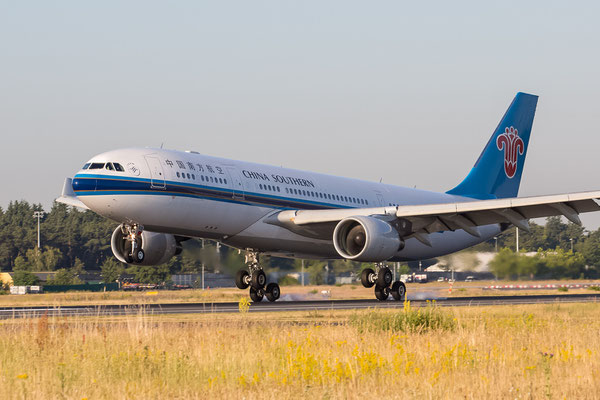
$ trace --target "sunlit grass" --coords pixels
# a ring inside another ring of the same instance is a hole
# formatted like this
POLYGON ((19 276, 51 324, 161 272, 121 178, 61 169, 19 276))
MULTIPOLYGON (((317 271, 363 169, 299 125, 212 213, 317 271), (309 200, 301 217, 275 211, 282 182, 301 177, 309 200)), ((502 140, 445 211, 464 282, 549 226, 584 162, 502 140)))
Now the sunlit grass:
POLYGON ((241 303, 242 312, 236 315, 91 317, 20 319, 0 321, 0 384, 2 398, 109 398, 113 399, 146 398, 361 398, 382 397, 407 398, 596 398, 600 390, 600 304, 565 304, 528 306, 465 308, 431 308, 431 321, 442 320, 450 325, 411 323, 396 325, 390 322, 400 313, 417 313, 419 309, 370 311, 364 314, 348 311, 322 311, 317 317, 310 312, 261 314, 246 313, 241 303), (377 328, 378 321, 388 321, 388 328, 377 328), (394 329, 407 325, 412 329, 394 329), (356 324, 356 314, 363 323, 356 324))
POLYGON ((350 316, 349 321, 350 325, 355 327, 362 333, 366 331, 383 331, 421 333, 429 331, 450 331, 456 329, 456 320, 451 313, 447 311, 435 306, 435 302, 428 303, 426 307, 414 309, 410 307, 410 301, 405 301, 403 310, 392 312, 384 312, 371 310, 364 312, 358 312, 350 316))

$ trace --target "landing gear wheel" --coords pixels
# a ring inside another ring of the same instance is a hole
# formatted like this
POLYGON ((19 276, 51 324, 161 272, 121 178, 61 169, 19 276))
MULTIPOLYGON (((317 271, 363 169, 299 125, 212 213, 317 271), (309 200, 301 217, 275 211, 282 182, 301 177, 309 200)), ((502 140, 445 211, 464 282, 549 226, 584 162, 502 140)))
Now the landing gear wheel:
POLYGON ((276 301, 280 296, 280 288, 278 284, 276 283, 270 283, 266 286, 265 293, 266 291, 266 296, 269 301, 272 302, 276 301))
POLYGON ((257 303, 262 301, 264 295, 262 289, 257 289, 253 287, 250 287, 250 297, 253 302, 257 303))
POLYGON ((390 291, 388 287, 384 287, 376 286, 375 289, 375 294, 376 298, 380 301, 386 301, 389 296, 390 291))
POLYGON ((392 282, 393 278, 393 274, 392 273, 388 267, 384 267, 384 268, 379 269, 377 279, 377 285, 381 287, 389 287, 392 282))
POLYGON ((253 287, 258 289, 258 288, 262 289, 265 285, 267 280, 266 275, 263 270, 254 270, 251 276, 252 285, 253 287))
POLYGON ((144 261, 145 255, 144 251, 140 248, 138 248, 135 252, 133 256, 134 261, 137 263, 141 263, 144 261))
POLYGON ((405 300, 406 291, 406 287, 404 283, 401 281, 398 281, 394 282, 391 289, 391 293, 393 297, 396 301, 401 301, 405 300))
POLYGON ((240 270, 236 273, 235 282, 236 286, 240 289, 245 289, 249 287, 248 281, 249 273, 245 270, 240 270))
POLYGON ((372 268, 367 268, 362 271, 361 276, 361 282, 364 287, 368 288, 373 287, 374 283, 371 279, 371 278, 375 273, 372 268))

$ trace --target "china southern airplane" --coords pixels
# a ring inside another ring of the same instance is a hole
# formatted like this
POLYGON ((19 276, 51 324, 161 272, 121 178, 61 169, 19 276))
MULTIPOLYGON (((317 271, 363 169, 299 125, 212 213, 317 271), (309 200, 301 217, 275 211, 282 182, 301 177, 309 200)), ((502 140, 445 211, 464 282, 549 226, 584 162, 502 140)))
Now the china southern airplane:
POLYGON ((512 226, 527 230, 529 218, 563 215, 572 222, 580 224, 578 213, 600 210, 595 200, 600 198, 600 191, 518 198, 518 192, 538 97, 518 92, 466 179, 445 194, 208 156, 194 151, 183 152, 148 148, 129 148, 102 153, 90 159, 72 179, 67 178, 59 202, 87 209, 120 223, 112 235, 111 244, 115 257, 122 262, 149 265, 163 264, 181 251, 181 242, 190 238, 212 239, 245 251, 247 268, 237 272, 235 283, 241 289, 249 288, 252 301, 261 301, 265 295, 271 302, 279 299, 280 289, 276 283, 268 283, 259 261, 259 254, 298 258, 331 259, 339 258, 374 263, 374 268, 362 270, 361 281, 365 287, 374 287, 376 299, 385 300, 391 295, 397 300, 403 300, 406 290, 404 282, 394 281, 385 261, 421 260, 452 253, 490 239, 512 226))

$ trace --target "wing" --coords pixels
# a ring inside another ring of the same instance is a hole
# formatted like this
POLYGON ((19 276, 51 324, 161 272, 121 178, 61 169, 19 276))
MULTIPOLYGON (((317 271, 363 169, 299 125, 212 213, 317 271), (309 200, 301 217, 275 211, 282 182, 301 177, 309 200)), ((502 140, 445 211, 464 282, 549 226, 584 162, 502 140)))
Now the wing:
POLYGON ((535 218, 562 215, 572 222, 582 225, 578 215, 585 212, 600 211, 600 207, 596 201, 600 196, 600 191, 541 196, 469 201, 437 204, 409 205, 395 207, 313 210, 285 210, 272 215, 265 220, 266 223, 282 226, 301 235, 323 239, 331 239, 336 223, 350 216, 372 216, 390 221, 401 222, 394 224, 403 238, 414 237, 426 244, 430 244, 427 237, 430 233, 442 231, 451 231, 462 229, 474 236, 480 237, 478 226, 500 223, 509 223, 525 230, 529 230, 528 219, 535 218))

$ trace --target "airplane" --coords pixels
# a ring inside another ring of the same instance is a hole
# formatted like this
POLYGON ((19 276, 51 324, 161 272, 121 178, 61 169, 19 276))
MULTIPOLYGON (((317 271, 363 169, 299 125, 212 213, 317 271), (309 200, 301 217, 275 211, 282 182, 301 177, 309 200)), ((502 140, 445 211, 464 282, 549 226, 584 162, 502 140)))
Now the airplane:
POLYGON ((274 282, 269 283, 260 263, 259 254, 306 259, 342 259, 373 263, 373 267, 362 270, 360 281, 366 287, 373 287, 377 300, 403 300, 407 294, 404 282, 395 281, 385 262, 423 260, 455 252, 493 238, 512 226, 528 230, 528 219, 560 215, 577 224, 582 224, 577 214, 600 210, 595 200, 600 198, 600 191, 526 197, 517 197, 538 98, 534 95, 518 92, 470 172, 456 187, 441 193, 209 156, 193 151, 184 152, 151 148, 124 148, 95 155, 71 178, 66 179, 59 202, 89 210, 119 223, 111 237, 112 252, 119 261, 130 264, 160 265, 181 251, 181 242, 191 238, 211 239, 244 251, 246 268, 240 269, 235 278, 236 287, 248 290, 253 302, 278 300, 281 288, 274 282))

